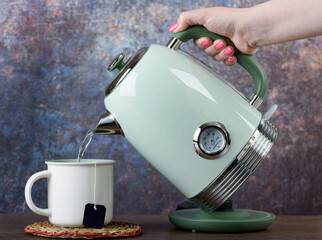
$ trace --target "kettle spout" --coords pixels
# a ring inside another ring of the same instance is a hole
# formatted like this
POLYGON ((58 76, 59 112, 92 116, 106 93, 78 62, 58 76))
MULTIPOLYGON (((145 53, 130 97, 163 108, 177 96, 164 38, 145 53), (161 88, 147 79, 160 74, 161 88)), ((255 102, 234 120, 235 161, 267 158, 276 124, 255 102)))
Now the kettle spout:
POLYGON ((122 129, 121 128, 111 113, 108 112, 102 115, 101 115, 100 119, 97 125, 95 130, 93 132, 94 134, 109 135, 123 135, 122 129))

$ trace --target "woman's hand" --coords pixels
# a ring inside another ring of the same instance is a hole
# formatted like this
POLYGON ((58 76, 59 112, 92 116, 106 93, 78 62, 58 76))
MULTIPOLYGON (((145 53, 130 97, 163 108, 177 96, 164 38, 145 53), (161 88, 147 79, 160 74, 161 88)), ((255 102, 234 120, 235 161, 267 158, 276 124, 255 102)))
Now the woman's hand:
MULTIPOLYGON (((182 31, 193 25, 202 25, 210 31, 229 38, 240 52, 247 54, 254 54, 258 47, 306 38, 322 35, 322 0, 309 0, 305 1, 301 0, 271 0, 248 8, 234 8, 218 7, 199 9, 181 13, 176 23, 169 28, 169 31, 174 33, 182 31)), ((223 40, 217 40, 214 42, 208 38, 195 39, 195 44, 216 60, 222 61, 227 65, 233 65, 237 60, 234 54, 234 49, 226 44, 223 40)))
MULTIPOLYGON (((238 29, 238 24, 243 15, 246 11, 246 9, 238 9, 218 7, 211 8, 199 9, 181 13, 176 23, 169 28, 169 31, 176 33, 184 30, 193 25, 202 25, 210 31, 221 35, 231 39, 237 48, 242 52, 246 54, 252 54, 256 52, 256 48, 249 45, 243 37, 243 32, 238 29)), ((225 41, 221 39, 214 41, 206 37, 193 40, 196 46, 205 51, 204 52, 218 61, 223 61, 226 65, 231 66, 237 62, 237 59, 234 55, 234 48, 227 45, 225 41)))

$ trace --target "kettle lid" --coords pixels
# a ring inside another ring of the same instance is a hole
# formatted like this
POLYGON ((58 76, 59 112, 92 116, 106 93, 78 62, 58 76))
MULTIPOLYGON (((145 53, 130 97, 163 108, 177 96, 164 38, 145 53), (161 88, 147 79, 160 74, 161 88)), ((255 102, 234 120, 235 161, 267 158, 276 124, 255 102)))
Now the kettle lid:
POLYGON ((135 66, 140 60, 142 58, 149 48, 145 47, 146 48, 141 48, 138 52, 127 61, 123 63, 124 57, 125 55, 122 53, 118 55, 118 56, 114 58, 108 67, 108 71, 112 72, 116 69, 120 71, 114 76, 114 77, 111 82, 108 86, 106 90, 106 95, 109 95, 115 88, 135 66))

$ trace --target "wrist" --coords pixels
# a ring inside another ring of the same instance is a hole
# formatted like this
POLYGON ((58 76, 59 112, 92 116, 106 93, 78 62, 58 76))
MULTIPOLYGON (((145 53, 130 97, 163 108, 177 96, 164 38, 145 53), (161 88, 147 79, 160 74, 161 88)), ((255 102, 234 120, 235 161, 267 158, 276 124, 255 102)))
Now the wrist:
POLYGON ((252 9, 250 8, 239 8, 241 9, 236 9, 236 14, 234 14, 234 18, 236 18, 232 21, 235 23, 235 31, 231 39, 239 50, 244 53, 247 54, 254 54, 259 46, 261 35, 258 30, 256 30, 253 26, 252 21, 253 23, 252 16, 252 9))

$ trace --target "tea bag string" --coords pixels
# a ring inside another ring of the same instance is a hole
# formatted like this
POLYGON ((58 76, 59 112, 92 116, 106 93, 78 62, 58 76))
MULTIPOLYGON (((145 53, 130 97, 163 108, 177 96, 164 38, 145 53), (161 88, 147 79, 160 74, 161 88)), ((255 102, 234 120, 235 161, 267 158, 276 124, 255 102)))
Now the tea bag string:
POLYGON ((93 199, 94 208, 95 212, 97 210, 96 203, 96 186, 97 170, 97 165, 95 160, 94 163, 94 201, 93 199))

